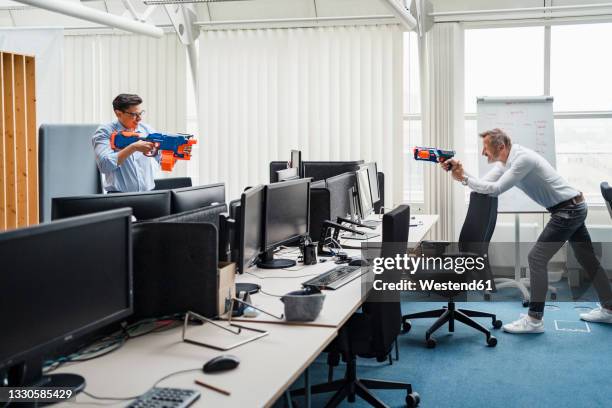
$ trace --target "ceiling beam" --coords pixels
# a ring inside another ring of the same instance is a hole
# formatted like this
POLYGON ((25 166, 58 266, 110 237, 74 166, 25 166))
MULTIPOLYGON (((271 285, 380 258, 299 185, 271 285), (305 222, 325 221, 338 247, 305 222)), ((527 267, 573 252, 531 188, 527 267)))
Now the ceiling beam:
POLYGON ((399 0, 402 2, 401 3, 395 0, 381 0, 390 10, 393 14, 401 23, 407 30, 411 31, 417 29, 417 23, 416 19, 412 16, 408 10, 403 4, 403 0, 399 0))
POLYGON ((163 30, 153 25, 140 22, 84 6, 78 3, 69 2, 64 0, 56 0, 52 1, 44 0, 15 0, 17 2, 80 19, 131 32, 159 38, 163 37, 163 30))

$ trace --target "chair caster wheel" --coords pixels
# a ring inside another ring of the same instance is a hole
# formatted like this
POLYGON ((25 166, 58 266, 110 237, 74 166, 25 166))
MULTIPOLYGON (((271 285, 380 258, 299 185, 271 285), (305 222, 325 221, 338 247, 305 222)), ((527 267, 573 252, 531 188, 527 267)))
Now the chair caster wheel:
POLYGON ((522 302, 522 306, 524 307, 528 307, 529 305, 529 300, 523 300, 522 302))
POLYGON ((557 298, 557 294, 555 293, 551 293, 551 300, 556 300, 557 298))
POLYGON ((427 340, 426 338, 426 344, 427 348, 428 348, 432 349, 436 347, 436 340, 432 338, 428 338, 427 340))
POLYGON ((408 394, 406 398, 406 404, 408 408, 415 408, 419 405, 420 401, 420 397, 418 393, 414 392, 409 394, 408 394))
POLYGON ((404 334, 408 333, 411 329, 411 323, 408 321, 406 321, 402 323, 401 333, 404 334))
POLYGON ((494 329, 498 329, 502 327, 503 323, 501 320, 495 320, 494 319, 493 324, 494 329))
POLYGON ((491 299, 491 295, 489 293, 485 293, 484 296, 484 300, 486 301, 490 301, 491 299))
POLYGON ((497 344, 497 340, 494 336, 490 336, 487 340, 487 345, 490 347, 495 347, 497 344))

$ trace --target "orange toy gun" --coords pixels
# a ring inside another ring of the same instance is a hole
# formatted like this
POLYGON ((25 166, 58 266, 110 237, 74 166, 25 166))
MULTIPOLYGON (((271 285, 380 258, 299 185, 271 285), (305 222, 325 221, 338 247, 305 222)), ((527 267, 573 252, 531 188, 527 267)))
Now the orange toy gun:
POLYGON ((155 157, 161 150, 161 168, 165 171, 172 171, 177 160, 190 160, 191 154, 184 151, 186 147, 196 144, 197 142, 192 135, 178 134, 169 134, 153 133, 149 134, 145 137, 141 133, 128 131, 116 131, 111 134, 110 143, 113 150, 118 151, 135 142, 141 140, 155 144, 153 150, 144 156, 155 157))

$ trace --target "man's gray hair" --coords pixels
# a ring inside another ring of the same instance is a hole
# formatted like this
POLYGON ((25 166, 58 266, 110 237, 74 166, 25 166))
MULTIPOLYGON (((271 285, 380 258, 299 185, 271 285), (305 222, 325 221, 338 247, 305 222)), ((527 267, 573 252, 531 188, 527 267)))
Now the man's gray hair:
POLYGON ((490 143, 494 146, 498 147, 504 145, 507 147, 511 147, 512 143, 511 139, 502 129, 497 128, 485 131, 478 135, 483 138, 489 136, 490 143))

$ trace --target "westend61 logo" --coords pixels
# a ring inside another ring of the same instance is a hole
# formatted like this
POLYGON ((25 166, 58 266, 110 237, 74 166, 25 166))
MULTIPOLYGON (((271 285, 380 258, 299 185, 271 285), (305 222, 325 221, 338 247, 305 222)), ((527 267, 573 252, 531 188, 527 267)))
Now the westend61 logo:
POLYGON ((373 263, 373 273, 380 274, 387 270, 400 270, 409 272, 414 275, 417 271, 433 271, 438 270, 453 271, 459 275, 472 270, 482 271, 485 267, 485 256, 428 256, 408 256, 407 254, 401 255, 397 254, 394 258, 374 258, 373 263))

